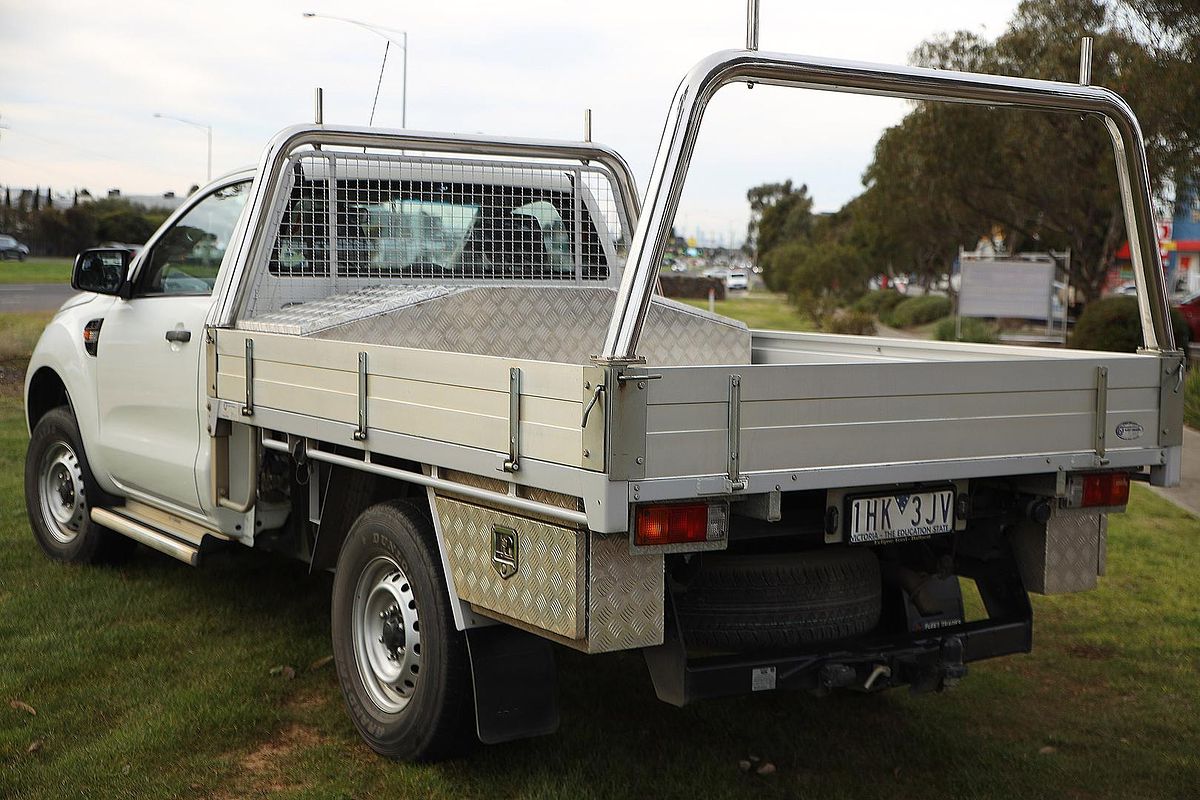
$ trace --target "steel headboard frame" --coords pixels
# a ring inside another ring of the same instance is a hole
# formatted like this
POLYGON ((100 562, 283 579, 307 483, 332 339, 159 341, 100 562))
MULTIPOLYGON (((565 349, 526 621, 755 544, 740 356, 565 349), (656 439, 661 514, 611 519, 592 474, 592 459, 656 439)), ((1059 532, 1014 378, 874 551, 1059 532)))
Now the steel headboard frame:
POLYGON ((620 193, 625 217, 631 226, 636 224, 640 210, 638 195, 632 174, 625 160, 613 150, 595 143, 504 137, 492 137, 419 131, 389 130, 356 126, 298 125, 284 129, 273 138, 264 152, 248 200, 248 213, 243 215, 233 239, 238 249, 231 255, 233 267, 220 278, 219 300, 207 323, 219 327, 233 326, 253 287, 245 279, 246 272, 263 259, 263 248, 271 248, 274 237, 268 235, 277 198, 287 176, 286 169, 292 155, 302 147, 351 147, 399 149, 427 153, 443 153, 474 156, 550 159, 597 163, 609 172, 620 193))
POLYGON ((637 221, 613 316, 599 363, 637 363, 637 346, 704 112, 713 95, 726 84, 744 82, 902 98, 1010 107, 1021 109, 1089 114, 1103 117, 1112 138, 1127 231, 1135 245, 1131 248, 1145 348, 1155 352, 1175 351, 1150 197, 1150 182, 1143 140, 1137 117, 1122 97, 1103 87, 903 66, 882 65, 749 50, 720 51, 700 60, 682 80, 672 101, 645 198, 646 211, 637 221))

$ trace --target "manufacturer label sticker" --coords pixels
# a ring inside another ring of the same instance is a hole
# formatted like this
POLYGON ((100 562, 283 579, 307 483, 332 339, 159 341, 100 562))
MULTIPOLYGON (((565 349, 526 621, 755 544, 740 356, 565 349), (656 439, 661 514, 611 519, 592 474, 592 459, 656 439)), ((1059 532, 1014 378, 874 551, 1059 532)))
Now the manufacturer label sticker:
POLYGON ((1142 436, 1144 429, 1142 425, 1133 421, 1123 421, 1116 426, 1115 432, 1118 437, 1123 440, 1136 440, 1142 436))
POLYGON ((774 690, 776 687, 776 667, 772 667, 752 668, 752 691, 756 692, 759 691, 774 690))

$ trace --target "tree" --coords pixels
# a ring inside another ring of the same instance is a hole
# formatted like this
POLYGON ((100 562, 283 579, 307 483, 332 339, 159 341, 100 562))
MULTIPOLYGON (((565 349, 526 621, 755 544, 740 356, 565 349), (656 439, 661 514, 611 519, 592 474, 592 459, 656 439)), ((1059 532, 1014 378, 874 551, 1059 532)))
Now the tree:
POLYGON ((1130 38, 1143 46, 1146 56, 1136 80, 1143 88, 1137 110, 1140 116, 1149 116, 1159 121, 1158 162, 1163 174, 1179 186, 1200 173, 1200 3, 1195 0, 1119 0, 1112 3, 1115 24, 1130 38))
POLYGON ((6 186, 5 191, 4 204, 6 208, 12 208, 11 194, 10 187, 6 186))
POLYGON ((52 208, 54 204, 53 201, 52 189, 48 186, 46 197, 46 208, 52 208))
POLYGON ((767 253, 783 244, 807 237, 812 228, 812 216, 813 201, 805 184, 793 190, 792 180, 788 180, 782 183, 766 184, 751 188, 746 194, 751 206, 751 219, 747 237, 752 241, 756 261, 763 266, 764 280, 773 291, 787 290, 786 270, 781 269, 782 261, 767 259, 767 253), (780 271, 772 271, 769 263, 778 266, 780 271))
MULTIPOLYGON (((1072 282, 1089 298, 1099 295, 1114 252, 1125 236, 1111 139, 1102 122, 1094 118, 922 102, 882 138, 866 177, 872 221, 906 267, 919 273, 949 267, 954 241, 969 246, 980 237, 1000 229, 1010 252, 1022 248, 1071 248, 1072 282), (911 250, 900 244, 902 231, 916 234, 911 250)), ((1093 82, 1109 86, 1126 97, 1138 112, 1146 135, 1151 168, 1161 190, 1172 159, 1186 147, 1187 138, 1171 135, 1162 108, 1173 89, 1154 73, 1151 53, 1115 19, 1112 7, 1099 0, 1025 0, 1004 33, 993 43, 967 32, 938 37, 920 46, 912 58, 923 65, 1067 81, 1077 80, 1079 36, 1090 35, 1095 39, 1093 82)))
POLYGON ((40 207, 40 187, 35 187, 32 197, 32 210, 36 212, 40 207))

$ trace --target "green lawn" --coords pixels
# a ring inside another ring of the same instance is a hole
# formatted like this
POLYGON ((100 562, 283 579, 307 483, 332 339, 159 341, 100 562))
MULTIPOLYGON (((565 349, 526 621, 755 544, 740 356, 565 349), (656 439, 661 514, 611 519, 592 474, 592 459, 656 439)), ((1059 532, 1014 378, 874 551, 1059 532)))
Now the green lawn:
POLYGON ((1109 537, 1109 573, 1095 593, 1036 599, 1036 653, 972 666, 969 677, 953 692, 915 698, 900 690, 878 696, 767 694, 709 702, 680 710, 656 702, 639 655, 591 657, 560 650, 563 729, 555 736, 480 750, 468 759, 429 767, 382 762, 360 744, 345 715, 332 666, 327 665, 330 579, 280 558, 243 549, 216 554, 195 570, 144 549, 123 568, 76 568, 49 563, 29 535, 20 484, 25 438, 18 390, 11 382, 0 389, 0 798, 240 797, 553 798, 644 796, 659 798, 906 798, 955 797, 1136 798, 1196 796, 1200 767, 1200 522, 1137 486, 1129 515, 1113 517, 1109 537), (737 762, 751 754, 771 760, 779 770, 769 777, 740 773, 737 762), (275 668, 294 667, 294 679, 275 668))
POLYGON ((22 262, 14 260, 0 261, 0 285, 16 283, 69 283, 73 260, 68 258, 29 258, 22 262))
MULTIPOLYGON (((752 329, 758 329, 792 331, 810 331, 816 328, 812 321, 789 304, 784 296, 763 291, 743 294, 728 294, 726 300, 715 302, 715 312, 744 322, 752 329)), ((681 299, 680 302, 707 310, 709 301, 702 299, 681 299)))
POLYGON ((48 321, 53 316, 53 312, 42 312, 20 312, 0 313, 0 363, 23 359, 27 360, 48 321))
POLYGON ((1200 369, 1193 367, 1188 373, 1185 388, 1185 403, 1184 410, 1185 422, 1191 427, 1200 429, 1200 369))

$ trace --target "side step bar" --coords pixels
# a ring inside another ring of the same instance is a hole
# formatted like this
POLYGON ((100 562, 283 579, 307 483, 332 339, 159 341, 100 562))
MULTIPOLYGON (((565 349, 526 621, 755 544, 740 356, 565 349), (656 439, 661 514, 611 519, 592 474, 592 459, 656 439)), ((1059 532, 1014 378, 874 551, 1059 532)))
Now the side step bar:
POLYGON ((192 544, 178 540, 166 533, 149 527, 111 510, 102 508, 93 508, 90 515, 92 520, 103 527, 113 530, 192 566, 196 566, 199 559, 199 549, 192 544))

